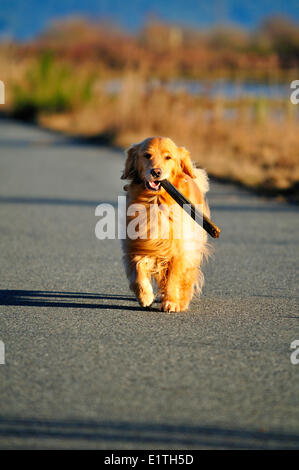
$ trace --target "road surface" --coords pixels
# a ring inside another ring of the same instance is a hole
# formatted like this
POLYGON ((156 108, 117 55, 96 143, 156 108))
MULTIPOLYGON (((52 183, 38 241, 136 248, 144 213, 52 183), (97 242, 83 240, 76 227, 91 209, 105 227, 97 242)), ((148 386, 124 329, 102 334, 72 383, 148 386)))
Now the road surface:
POLYGON ((298 292, 298 207, 261 199, 233 186, 212 182, 209 197, 213 220, 223 229, 220 239, 212 242, 215 249, 214 258, 205 266, 206 284, 201 299, 193 300, 189 313, 167 314, 157 310, 142 311, 128 288, 122 265, 119 240, 98 240, 95 236, 95 208, 101 201, 115 205, 123 184, 119 179, 124 161, 123 154, 114 149, 78 143, 60 135, 2 119, 0 123, 0 339, 5 345, 5 364, 0 365, 0 448, 27 448, 182 449, 299 448, 299 366, 291 363, 291 343, 299 338, 298 292))

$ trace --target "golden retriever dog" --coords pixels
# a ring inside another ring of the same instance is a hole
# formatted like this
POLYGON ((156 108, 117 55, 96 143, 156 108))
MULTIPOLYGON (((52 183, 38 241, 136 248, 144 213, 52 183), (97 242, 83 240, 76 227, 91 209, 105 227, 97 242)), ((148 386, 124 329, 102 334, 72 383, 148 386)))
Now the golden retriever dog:
POLYGON ((208 256, 207 234, 171 197, 161 186, 160 180, 167 179, 187 198, 195 205, 200 205, 201 212, 209 216, 209 210, 205 195, 209 188, 207 175, 205 170, 195 168, 191 161, 189 152, 183 147, 178 147, 170 138, 160 137, 152 137, 132 146, 126 151, 127 157, 121 178, 131 181, 123 188, 128 192, 126 220, 127 235, 122 244, 124 255, 124 263, 130 287, 142 307, 148 307, 155 301, 155 296, 152 281, 157 285, 157 295, 161 302, 161 310, 168 312, 179 312, 187 310, 196 288, 200 293, 204 279, 200 268, 204 256, 208 256), (183 219, 182 229, 176 230, 183 219), (137 235, 134 231, 138 227, 137 235), (132 234, 128 236, 130 229, 132 234))

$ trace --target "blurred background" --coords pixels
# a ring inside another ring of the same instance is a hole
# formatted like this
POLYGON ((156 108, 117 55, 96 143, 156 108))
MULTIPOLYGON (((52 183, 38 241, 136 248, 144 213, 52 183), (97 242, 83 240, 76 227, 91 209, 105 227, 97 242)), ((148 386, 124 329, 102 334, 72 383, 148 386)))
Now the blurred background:
POLYGON ((225 180, 233 181, 267 194, 290 200, 299 200, 299 106, 290 102, 290 83, 299 78, 299 5, 297 0, 282 1, 220 0, 201 1, 197 0, 132 0, 125 2, 118 0, 44 0, 2 0, 0 15, 0 78, 5 84, 5 105, 1 105, 1 110, 13 117, 36 122, 40 125, 70 134, 123 147, 152 135, 167 135, 191 151, 193 159, 213 176, 225 180))

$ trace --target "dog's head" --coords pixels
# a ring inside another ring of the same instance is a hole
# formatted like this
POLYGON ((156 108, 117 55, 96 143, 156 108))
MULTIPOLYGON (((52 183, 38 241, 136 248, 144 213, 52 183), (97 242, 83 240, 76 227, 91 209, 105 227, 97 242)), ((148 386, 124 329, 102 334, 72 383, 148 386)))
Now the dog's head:
POLYGON ((127 157, 123 174, 121 178, 131 180, 134 182, 144 184, 145 188, 150 191, 155 192, 161 190, 160 181, 167 178, 171 183, 179 174, 185 174, 195 179, 194 171, 189 152, 183 147, 177 147, 173 141, 169 138, 161 137, 151 137, 137 144, 132 145, 127 151, 127 157))

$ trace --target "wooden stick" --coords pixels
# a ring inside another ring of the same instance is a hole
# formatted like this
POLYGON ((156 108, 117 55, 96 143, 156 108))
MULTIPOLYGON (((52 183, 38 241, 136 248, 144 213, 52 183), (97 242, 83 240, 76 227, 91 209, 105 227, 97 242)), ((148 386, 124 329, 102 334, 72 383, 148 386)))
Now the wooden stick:
POLYGON ((161 181, 160 180, 161 185, 172 198, 191 216, 193 220, 200 224, 200 221, 203 220, 203 228, 214 238, 218 238, 221 231, 221 229, 217 226, 205 215, 200 213, 195 206, 166 179, 161 181), (186 206, 190 207, 190 212, 186 206))

